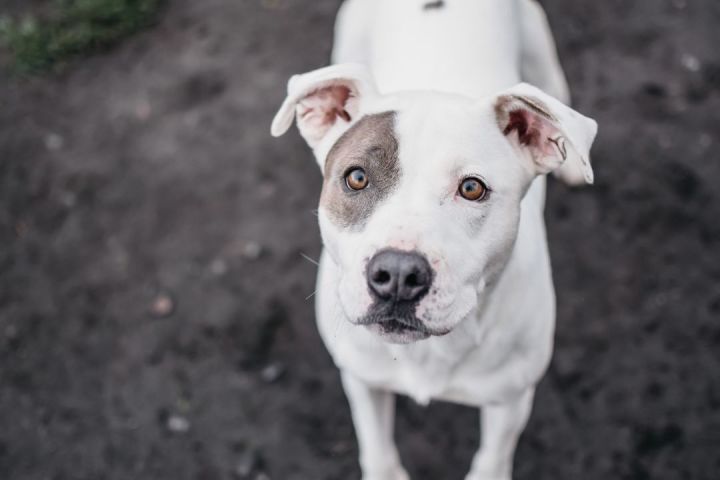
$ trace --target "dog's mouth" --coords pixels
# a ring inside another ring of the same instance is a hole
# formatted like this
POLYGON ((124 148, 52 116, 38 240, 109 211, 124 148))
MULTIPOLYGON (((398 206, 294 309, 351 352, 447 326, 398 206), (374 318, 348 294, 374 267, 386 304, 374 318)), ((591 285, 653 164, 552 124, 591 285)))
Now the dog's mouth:
POLYGON ((417 318, 414 312, 414 306, 409 305, 397 304, 389 305, 385 304, 383 305, 375 305, 358 323, 365 326, 373 332, 393 343, 409 343, 436 335, 442 335, 448 332, 435 332, 427 328, 420 319, 417 318))
POLYGON ((425 329, 406 325, 394 319, 389 320, 381 323, 366 324, 365 327, 373 333, 388 343, 401 344, 409 344, 426 339, 432 335, 425 329))
POLYGON ((394 318, 390 318, 378 323, 377 324, 383 333, 392 334, 399 334, 411 332, 429 334, 426 329, 419 325, 412 325, 404 323, 399 320, 394 318))

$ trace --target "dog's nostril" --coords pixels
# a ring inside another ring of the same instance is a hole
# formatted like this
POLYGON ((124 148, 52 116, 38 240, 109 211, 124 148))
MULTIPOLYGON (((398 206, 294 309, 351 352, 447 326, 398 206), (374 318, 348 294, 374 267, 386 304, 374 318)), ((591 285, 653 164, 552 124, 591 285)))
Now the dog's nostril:
POLYGON ((373 281, 377 283, 378 284, 384 284, 388 283, 391 279, 390 275, 387 271, 381 270, 374 273, 373 277, 373 281))
POLYGON ((425 257, 415 252, 409 252, 389 249, 378 252, 369 262, 367 273, 368 286, 372 295, 382 301, 404 302, 417 301, 426 294, 432 282, 432 270, 425 257))

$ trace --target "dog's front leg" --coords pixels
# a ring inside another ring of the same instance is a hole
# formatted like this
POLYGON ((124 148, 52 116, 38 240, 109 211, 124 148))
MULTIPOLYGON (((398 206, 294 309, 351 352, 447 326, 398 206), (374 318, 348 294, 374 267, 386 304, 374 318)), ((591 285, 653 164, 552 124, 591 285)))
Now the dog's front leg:
POLYGON ((529 389, 518 397, 504 404, 489 405, 482 408, 481 413, 481 447, 474 458, 471 470, 465 480, 511 480, 512 474, 513 458, 518 439, 524 428, 530 415, 534 393, 534 389, 529 389))
POLYGON ((347 372, 342 372, 342 382, 351 407, 352 416, 359 445, 360 463, 363 473, 362 480, 409 480, 408 476, 400 463, 399 456, 393 438, 395 403, 395 395, 391 392, 372 388, 347 372))

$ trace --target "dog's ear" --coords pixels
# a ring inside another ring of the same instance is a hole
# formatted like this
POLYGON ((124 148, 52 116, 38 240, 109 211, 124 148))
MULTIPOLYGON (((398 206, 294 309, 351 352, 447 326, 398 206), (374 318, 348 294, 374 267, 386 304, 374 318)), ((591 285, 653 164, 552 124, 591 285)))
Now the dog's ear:
POLYGON ((364 66, 357 64, 340 64, 319 69, 305 74, 293 76, 289 81, 287 96, 272 122, 271 132, 273 136, 281 136, 291 127, 294 116, 297 120, 299 131, 311 148, 316 149, 331 131, 345 129, 351 125, 361 113, 362 101, 371 96, 377 95, 377 91, 369 73, 364 66))
POLYGON ((500 130, 516 148, 526 151, 532 160, 533 168, 537 174, 544 174, 556 169, 565 162, 576 166, 581 172, 586 183, 593 183, 593 172, 589 159, 590 148, 597 132, 597 125, 595 121, 580 114, 544 92, 528 84, 520 84, 500 94, 495 100, 495 113, 500 130))

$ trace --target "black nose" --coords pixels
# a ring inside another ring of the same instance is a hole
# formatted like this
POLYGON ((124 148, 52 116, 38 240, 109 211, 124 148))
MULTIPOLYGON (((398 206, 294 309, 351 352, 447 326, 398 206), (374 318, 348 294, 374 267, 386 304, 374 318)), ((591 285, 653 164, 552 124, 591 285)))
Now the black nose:
POLYGON ((425 257, 415 252, 408 252, 396 250, 384 250, 379 252, 370 260, 367 270, 367 280, 371 293, 380 300, 396 302, 403 301, 409 302, 418 300, 427 293, 432 282, 432 270, 425 257))

